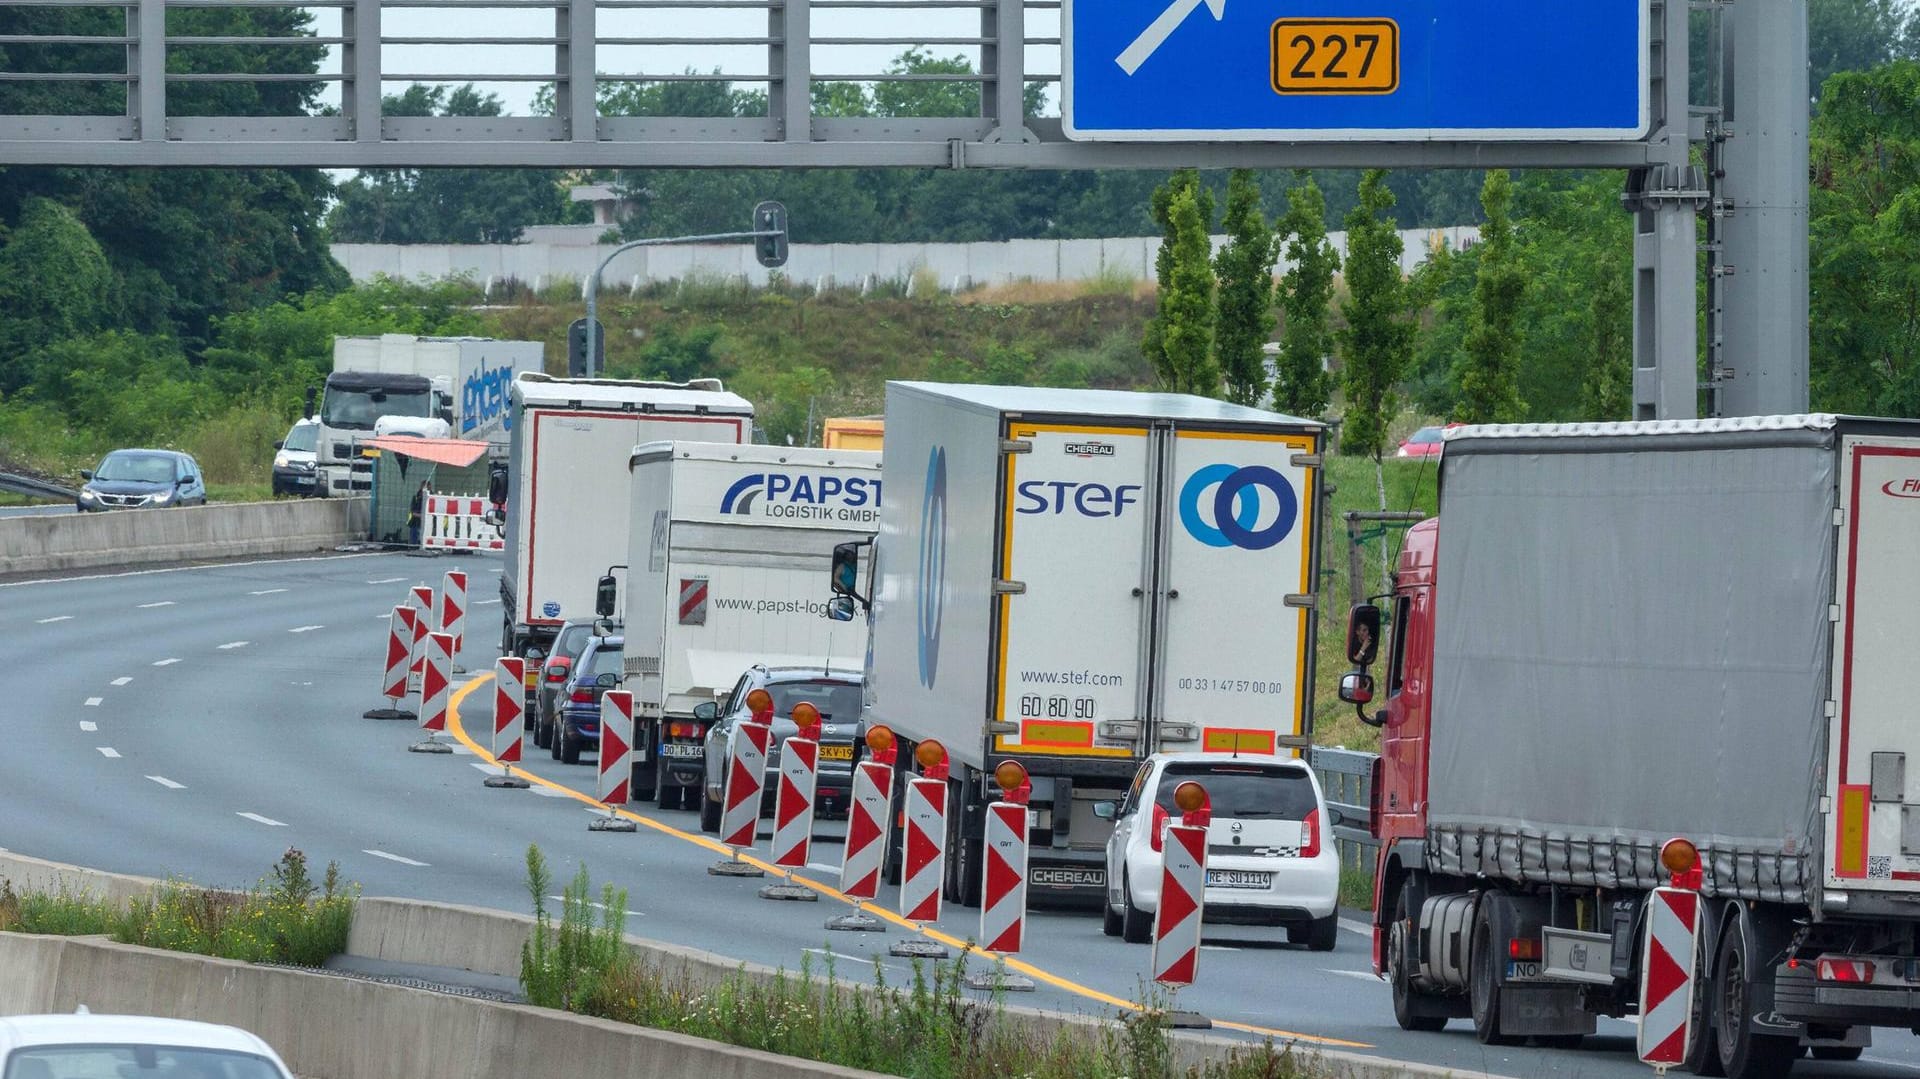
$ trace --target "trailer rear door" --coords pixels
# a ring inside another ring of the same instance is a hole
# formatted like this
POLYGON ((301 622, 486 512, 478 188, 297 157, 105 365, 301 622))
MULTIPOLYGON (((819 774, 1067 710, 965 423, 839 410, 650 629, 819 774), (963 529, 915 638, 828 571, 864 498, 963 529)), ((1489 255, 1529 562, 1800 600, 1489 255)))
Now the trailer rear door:
POLYGON ((1915 722, 1914 668, 1920 657, 1920 513, 1920 439, 1851 437, 1843 439, 1840 502, 1842 512, 1836 573, 1838 614, 1834 699, 1838 703, 1830 732, 1826 878, 1828 888, 1920 892, 1920 723, 1915 722))

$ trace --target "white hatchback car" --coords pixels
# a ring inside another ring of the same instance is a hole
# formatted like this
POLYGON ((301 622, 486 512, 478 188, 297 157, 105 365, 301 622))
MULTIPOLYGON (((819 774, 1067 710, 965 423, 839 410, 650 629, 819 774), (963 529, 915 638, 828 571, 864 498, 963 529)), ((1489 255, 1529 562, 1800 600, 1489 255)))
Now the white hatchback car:
POLYGON ((1204 922, 1286 926, 1289 940, 1323 952, 1336 947, 1339 865, 1320 784, 1305 762, 1279 756, 1225 756, 1215 753, 1161 753, 1144 760, 1123 802, 1096 804, 1095 813, 1116 822, 1106 848, 1107 886, 1103 931, 1138 944, 1150 940, 1162 875, 1161 829, 1166 821, 1180 819, 1172 796, 1181 782, 1198 781, 1208 792, 1212 815, 1208 830, 1204 922))
POLYGON ((290 1073, 272 1048, 259 1037, 239 1028, 186 1020, 146 1016, 91 1014, 73 1014, 0 1016, 0 1079, 203 1079, 291 1079, 290 1073))

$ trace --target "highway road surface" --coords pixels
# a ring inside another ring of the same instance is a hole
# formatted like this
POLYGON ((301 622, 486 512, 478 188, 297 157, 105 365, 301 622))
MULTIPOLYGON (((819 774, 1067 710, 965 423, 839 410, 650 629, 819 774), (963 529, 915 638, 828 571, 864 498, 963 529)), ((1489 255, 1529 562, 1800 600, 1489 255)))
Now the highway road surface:
MULTIPOLYGON (((497 559, 430 559, 384 554, 322 557, 0 584, 0 644, 12 659, 0 672, 10 742, 0 758, 0 848, 104 869, 230 886, 256 882, 288 847, 299 847, 317 864, 334 861, 368 893, 528 911, 523 858, 530 842, 545 851, 559 887, 584 862, 594 878, 626 889, 630 932, 788 969, 831 962, 841 977, 898 981, 912 972, 886 949, 916 931, 896 921, 882 933, 829 933, 824 921, 849 909, 833 892, 815 903, 759 900, 761 881, 711 877, 704 870, 719 858, 691 813, 638 809, 636 834, 590 832, 592 767, 563 765, 530 751, 531 791, 485 789, 487 766, 468 745, 441 756, 405 752, 421 735, 411 724, 371 721, 389 610, 414 582, 436 583, 446 568, 469 570, 472 606, 463 664, 478 673, 490 670, 498 634, 497 559)), ((1208 927, 1197 984, 1179 994, 1175 1006, 1209 1015, 1219 1031, 1439 1064, 1468 1076, 1646 1076, 1632 1054, 1632 1023, 1606 1019, 1578 1051, 1482 1047, 1462 1020, 1439 1034, 1405 1034, 1393 1024, 1386 986, 1369 972, 1365 927, 1349 921, 1332 954, 1285 945, 1284 930, 1208 927)), ((1027 949, 1014 969, 1038 983, 1017 1002, 1103 1015, 1142 992, 1149 950, 1106 937, 1092 914, 1033 913, 1027 949)), ((1904 1031, 1882 1031, 1861 1063, 1804 1062, 1795 1075, 1880 1077, 1920 1075, 1920 1042, 1904 1031)), ((484 750, 492 694, 482 675, 462 679, 455 732, 484 750)), ((934 931, 955 942, 978 935, 978 911, 950 908, 934 931)), ((827 837, 806 874, 831 893, 841 849, 827 837)))
POLYGON ((44 504, 0 506, 0 517, 53 514, 72 514, 76 508, 70 503, 44 504))

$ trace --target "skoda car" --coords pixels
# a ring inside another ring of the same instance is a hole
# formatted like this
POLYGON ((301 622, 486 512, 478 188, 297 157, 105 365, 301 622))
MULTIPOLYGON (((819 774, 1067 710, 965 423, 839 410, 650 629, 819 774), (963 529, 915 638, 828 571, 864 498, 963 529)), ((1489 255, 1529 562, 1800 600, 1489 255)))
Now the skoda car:
POLYGON ((153 508, 206 504, 207 490, 201 469, 191 455, 179 451, 152 449, 119 449, 108 453, 94 469, 80 472, 85 481, 77 496, 76 505, 80 512, 127 508, 153 508))
POLYGON ((849 804, 853 763, 864 736, 862 676, 858 672, 814 666, 799 667, 756 666, 746 671, 716 710, 718 718, 705 735, 703 760, 697 762, 702 768, 701 824, 704 831, 717 834, 721 825, 726 767, 737 725, 752 716, 746 699, 753 690, 765 688, 772 697, 774 718, 762 792, 764 807, 770 811, 780 760, 780 746, 798 730, 790 714, 802 702, 811 703, 820 712, 822 731, 814 801, 819 812, 844 812, 849 804))
POLYGON ((1331 951, 1336 945, 1339 863, 1321 787, 1307 763, 1287 757, 1198 753, 1160 753, 1142 762, 1124 801, 1095 803, 1095 815, 1115 820, 1106 850, 1107 880, 1104 931, 1135 943, 1147 943, 1160 896, 1164 824, 1180 819, 1173 792, 1189 779, 1202 784, 1210 800, 1203 918, 1206 922, 1286 926, 1289 941, 1316 951, 1331 951))
POLYGON ((70 1077, 217 1076, 227 1079, 291 1079, 290 1073, 272 1048, 258 1036, 236 1027, 179 1019, 130 1015, 89 1014, 84 1011, 74 1014, 0 1016, 0 1075, 8 1079, 66 1079, 70 1077))

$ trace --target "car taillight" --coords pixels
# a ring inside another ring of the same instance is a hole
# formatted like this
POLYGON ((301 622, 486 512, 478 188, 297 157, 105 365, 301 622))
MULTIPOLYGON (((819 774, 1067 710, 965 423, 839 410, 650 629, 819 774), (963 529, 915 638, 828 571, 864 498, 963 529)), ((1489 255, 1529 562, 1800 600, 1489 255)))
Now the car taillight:
POLYGON ((570 695, 570 701, 574 703, 584 703, 589 704, 593 702, 593 692, 589 689, 574 689, 570 695))
POLYGON ((546 681, 554 683, 565 682, 570 664, 563 662, 556 662, 547 664, 546 671, 546 681))
POLYGON ((1149 840, 1151 849, 1156 852, 1163 852, 1164 834, 1164 828, 1168 821, 1168 814, 1165 809, 1155 803, 1151 817, 1150 832, 1149 840))
POLYGON ((1302 825, 1303 832, 1301 850, 1301 857, 1309 858, 1317 857, 1321 850, 1321 811, 1317 808, 1306 815, 1302 825))

